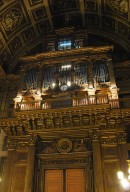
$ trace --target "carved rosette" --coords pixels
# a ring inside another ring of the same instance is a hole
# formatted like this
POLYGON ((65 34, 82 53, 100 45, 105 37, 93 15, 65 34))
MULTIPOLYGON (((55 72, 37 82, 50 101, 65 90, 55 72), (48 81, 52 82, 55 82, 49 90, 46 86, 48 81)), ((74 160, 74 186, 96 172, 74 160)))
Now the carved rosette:
POLYGON ((57 150, 61 153, 66 153, 70 152, 72 148, 72 144, 71 140, 67 138, 62 138, 64 139, 60 139, 57 143, 57 150))

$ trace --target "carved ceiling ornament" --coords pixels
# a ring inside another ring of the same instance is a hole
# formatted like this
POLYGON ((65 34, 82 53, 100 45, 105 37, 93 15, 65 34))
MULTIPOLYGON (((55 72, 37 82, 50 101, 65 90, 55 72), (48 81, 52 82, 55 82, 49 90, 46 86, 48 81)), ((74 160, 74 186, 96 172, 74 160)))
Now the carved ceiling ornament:
POLYGON ((3 24, 5 30, 7 31, 11 31, 15 29, 19 26, 20 26, 21 22, 23 18, 23 16, 21 10, 17 8, 16 10, 16 8, 11 10, 5 14, 2 20, 2 24, 3 24))
POLYGON ((107 2, 108 6, 109 6, 113 9, 122 13, 127 13, 128 11, 128 0, 107 0, 107 2))

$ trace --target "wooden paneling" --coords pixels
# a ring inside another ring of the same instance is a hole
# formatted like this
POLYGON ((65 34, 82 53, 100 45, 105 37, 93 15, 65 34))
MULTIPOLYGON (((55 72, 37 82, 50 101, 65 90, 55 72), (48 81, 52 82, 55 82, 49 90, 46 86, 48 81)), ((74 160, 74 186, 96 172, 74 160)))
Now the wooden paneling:
POLYGON ((117 172, 119 169, 119 161, 117 160, 113 161, 115 160, 111 161, 113 160, 109 161, 105 161, 104 164, 104 180, 105 188, 105 192, 117 192, 117 191, 119 192, 120 190, 120 188, 117 176, 117 172))
POLYGON ((46 170, 45 173, 45 192, 63 192, 63 170, 46 170))
POLYGON ((67 170, 66 171, 66 192, 85 192, 84 179, 84 170, 82 169, 69 169, 67 170))
POLYGON ((26 171, 26 167, 25 165, 23 166, 15 165, 13 171, 13 178, 12 176, 13 180, 12 178, 11 192, 24 192, 25 180, 26 171))

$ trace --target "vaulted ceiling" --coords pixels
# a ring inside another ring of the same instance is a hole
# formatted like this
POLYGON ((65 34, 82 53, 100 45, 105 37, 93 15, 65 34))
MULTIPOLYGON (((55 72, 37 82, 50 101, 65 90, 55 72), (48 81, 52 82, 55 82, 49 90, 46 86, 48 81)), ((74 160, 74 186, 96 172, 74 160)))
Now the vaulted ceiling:
POLYGON ((127 53, 130 53, 130 4, 129 0, 0 0, 0 63, 7 72, 12 72, 16 66, 18 62, 18 58, 24 55, 28 55, 32 53, 41 52, 43 45, 45 36, 53 31, 58 28, 72 26, 80 28, 80 27, 87 28, 92 39, 94 36, 107 39, 123 48, 127 53))

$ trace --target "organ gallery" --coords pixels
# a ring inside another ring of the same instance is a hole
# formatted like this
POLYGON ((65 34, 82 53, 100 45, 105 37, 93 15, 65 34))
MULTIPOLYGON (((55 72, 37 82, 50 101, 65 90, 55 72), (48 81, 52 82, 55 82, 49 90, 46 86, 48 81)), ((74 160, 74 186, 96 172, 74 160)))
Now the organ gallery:
MULTIPOLYGON (((117 171, 123 171, 127 176, 127 172, 129 165, 129 152, 130 148, 129 141, 130 107, 129 94, 129 77, 130 63, 128 59, 115 61, 120 55, 117 49, 115 52, 115 42, 111 41, 108 43, 102 39, 102 44, 93 39, 94 36, 89 32, 89 27, 74 26, 66 15, 63 26, 58 26, 43 35, 41 39, 43 49, 19 55, 16 65, 12 71, 7 72, 1 64, 0 71, 0 81, 2 86, 0 87, 1 115, 0 119, 1 137, 1 144, 0 191, 13 192, 118 192, 124 190, 117 176, 117 171), (97 42, 93 46, 93 41, 97 42)), ((20 8, 18 8, 14 15, 12 15, 13 9, 6 15, 4 24, 6 31, 22 23, 23 15, 19 12, 20 8), (14 25, 7 25, 7 15, 15 20, 14 25)), ((52 3, 56 6, 54 10, 58 10, 63 6, 69 8, 68 1, 57 1, 52 3)), ((119 4, 116 9, 112 2, 108 5, 117 11, 127 13, 126 5, 119 4)), ((52 1, 47 0, 45 2, 47 16, 50 12, 46 6, 52 1)), ((38 1, 29 1, 31 6, 37 6, 38 1)), ((27 33, 25 37, 31 38, 31 34, 27 33)), ((35 17, 41 17, 35 13, 35 17)))

